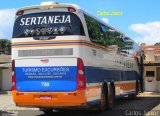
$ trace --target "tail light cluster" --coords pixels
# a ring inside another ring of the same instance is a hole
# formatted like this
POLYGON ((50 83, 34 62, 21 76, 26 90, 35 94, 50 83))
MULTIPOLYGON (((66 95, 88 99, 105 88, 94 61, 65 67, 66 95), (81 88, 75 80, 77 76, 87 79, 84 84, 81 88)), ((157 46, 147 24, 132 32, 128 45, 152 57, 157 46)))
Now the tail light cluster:
POLYGON ((16 82, 15 69, 15 60, 13 60, 12 63, 12 90, 16 90, 16 82))
POLYGON ((78 58, 77 61, 77 90, 82 90, 86 89, 86 79, 84 71, 84 64, 82 60, 83 59, 78 58))
POLYGON ((72 8, 73 7, 68 7, 68 11, 71 12, 76 12, 76 9, 72 8))
MULTIPOLYGON (((24 14, 24 10, 21 10, 17 12, 16 15, 16 16, 20 16, 24 14)), ((68 7, 68 12, 76 12, 76 9, 71 7, 68 7)))
POLYGON ((24 10, 21 10, 17 12, 16 15, 16 16, 20 16, 24 14, 24 10))

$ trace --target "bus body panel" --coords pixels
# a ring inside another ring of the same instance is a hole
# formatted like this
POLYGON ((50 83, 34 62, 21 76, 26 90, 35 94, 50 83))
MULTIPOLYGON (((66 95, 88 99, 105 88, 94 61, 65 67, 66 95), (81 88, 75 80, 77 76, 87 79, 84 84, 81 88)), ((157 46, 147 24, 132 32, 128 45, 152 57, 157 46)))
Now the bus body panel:
POLYGON ((13 100, 14 100, 17 106, 26 107, 53 107, 57 108, 72 107, 85 107, 87 102, 85 96, 85 91, 79 90, 78 90, 74 92, 26 92, 12 91, 13 96, 13 100))
MULTIPOLYGON (((52 59, 52 63, 48 64, 44 63, 43 66, 56 66, 58 65, 59 67, 64 66, 68 66, 68 65, 72 66, 76 66, 77 59, 79 56, 83 59, 85 66, 85 73, 87 81, 87 86, 86 90, 82 96, 85 98, 87 106, 87 104, 92 105, 100 102, 101 92, 102 83, 105 79, 108 83, 114 81, 115 83, 115 93, 116 97, 119 97, 134 93, 136 90, 136 81, 138 73, 135 71, 127 69, 125 69, 125 67, 120 66, 122 67, 117 68, 114 62, 115 60, 113 56, 111 60, 110 57, 103 57, 103 58, 98 56, 94 57, 93 56, 93 50, 99 51, 98 52, 98 53, 107 56, 113 55, 111 56, 117 55, 113 53, 102 51, 104 50, 97 49, 90 47, 81 45, 73 47, 73 51, 79 51, 79 53, 75 55, 74 53, 74 58, 66 56, 65 58, 61 58, 57 56, 53 58, 49 56, 49 59, 52 59), (61 61, 65 61, 66 60, 65 64, 61 61), (111 62, 106 62, 107 60, 111 62)), ((29 58, 21 60, 15 60, 19 62, 17 62, 17 67, 29 66, 31 67, 37 65, 35 64, 39 64, 38 67, 42 62, 39 60, 47 57, 35 58, 36 59, 31 59, 29 58), (32 64, 29 64, 28 61, 32 62, 32 64), (25 62, 22 60, 26 60, 25 62), (33 60, 37 60, 36 62, 33 60)), ((57 95, 59 94, 55 92, 61 91, 62 94, 66 94, 70 91, 58 90, 57 88, 50 91, 50 92, 56 93, 53 95, 57 95)), ((48 106, 56 107, 59 102, 58 101, 54 101, 55 104, 49 103, 44 105, 44 104, 41 106, 48 106)), ((29 90, 23 91, 18 91, 14 93, 19 93, 30 94, 29 90)), ((42 92, 43 92, 43 88, 39 88, 38 87, 39 91, 37 89, 35 93, 42 92)), ((66 85, 67 87, 69 83, 66 82, 65 86, 61 86, 62 88, 66 90, 66 85)), ((16 100, 18 106, 20 99, 14 99, 16 100)), ((66 103, 61 106, 68 107, 69 107, 66 103)), ((34 98, 32 103, 36 102, 34 98)), ((23 106, 23 102, 22 100, 21 106, 23 106)), ((28 105, 33 106, 29 102, 28 105)), ((59 48, 54 46, 54 49, 59 48)), ((41 105, 38 106, 38 103, 36 107, 40 107, 41 105)), ((72 91, 77 91, 74 89, 72 89, 72 91)), ((31 91, 34 92, 36 90, 31 91)), ((43 94, 45 95, 46 94, 42 93, 43 96, 43 94)), ((76 98, 74 99, 78 99, 78 97, 76 98)), ((65 48, 67 47, 62 46, 65 48)), ((61 100, 61 98, 58 99, 61 100)), ((16 96, 19 97, 21 96, 16 96)))
MULTIPOLYGON (((46 40, 37 40, 33 37, 14 37, 12 40, 12 60, 15 60, 16 90, 13 90, 13 98, 17 106, 40 107, 51 107, 55 108, 59 107, 63 108, 70 107, 84 107, 99 104, 101 98, 102 86, 105 81, 109 86, 113 81, 115 88, 115 97, 120 97, 135 93, 136 91, 136 83, 139 79, 139 73, 137 64, 134 56, 127 56, 123 54, 118 53, 115 49, 99 45, 92 42, 89 37, 85 18, 84 17, 84 11, 71 5, 69 5, 77 10, 74 13, 80 20, 84 29, 84 35, 57 35, 54 39, 46 40), (77 59, 79 58, 83 60, 84 66, 84 72, 86 79, 86 90, 77 90, 77 59), (131 69, 130 65, 133 64, 131 69)), ((43 12, 54 12, 54 10, 60 12, 68 12, 67 5, 54 5, 53 9, 48 10, 44 7, 35 7, 25 8, 18 11, 25 10, 26 14, 43 12)))
POLYGON ((33 59, 25 59, 17 60, 15 61, 16 71, 16 78, 17 84, 16 82, 17 90, 17 91, 24 92, 48 92, 59 92, 72 91, 76 91, 76 85, 77 67, 77 59, 75 58, 40 58, 35 59, 31 58, 33 59), (34 88, 33 86, 34 84, 34 88))

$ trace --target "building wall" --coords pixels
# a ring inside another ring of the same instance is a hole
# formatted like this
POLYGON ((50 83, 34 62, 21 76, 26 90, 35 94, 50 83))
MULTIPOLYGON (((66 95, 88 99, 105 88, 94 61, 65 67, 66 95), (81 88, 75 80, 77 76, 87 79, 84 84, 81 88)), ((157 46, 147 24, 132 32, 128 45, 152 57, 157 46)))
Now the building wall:
POLYGON ((0 55, 0 63, 2 63, 11 62, 11 55, 0 55))
POLYGON ((153 66, 146 66, 148 67, 144 67, 144 73, 145 87, 145 91, 158 91, 158 87, 157 74, 157 68, 153 66), (153 76, 146 76, 146 72, 149 71, 154 71, 155 73, 155 75, 153 76))
POLYGON ((157 74, 158 86, 158 90, 160 93, 160 67, 157 67, 157 74))
POLYGON ((146 56, 145 61, 155 61, 154 51, 153 53, 153 51, 149 51, 145 54, 146 56))
POLYGON ((148 45, 142 45, 141 47, 144 52, 145 56, 146 56, 144 62, 144 85, 145 91, 153 91, 160 92, 160 64, 159 66, 160 62, 160 46, 148 45), (155 73, 154 77, 153 75, 151 76, 147 75, 149 76, 146 76, 146 71, 154 71, 155 73))
POLYGON ((11 69, 12 68, 8 68, 11 67, 11 55, 0 55, 0 90, 10 90, 12 85, 12 81, 11 74, 12 76, 11 72, 12 74, 11 69), (7 74, 4 73, 6 72, 2 73, 5 69, 9 70, 5 73, 7 74), (4 68, 5 67, 7 68, 4 68))
POLYGON ((3 69, 2 70, 2 90, 7 91, 7 90, 11 90, 12 84, 12 73, 11 68, 5 68, 3 69))
POLYGON ((0 92, 2 89, 2 69, 0 67, 0 92))
POLYGON ((144 69, 144 79, 148 78, 146 76, 146 71, 155 71, 155 75, 154 78, 155 78, 158 76, 156 75, 157 71, 157 67, 153 66, 145 66, 144 69))
POLYGON ((160 62, 160 56, 158 55, 155 56, 155 61, 158 62, 160 62))
POLYGON ((160 81, 160 66, 159 68, 158 66, 156 71, 158 80, 160 81))

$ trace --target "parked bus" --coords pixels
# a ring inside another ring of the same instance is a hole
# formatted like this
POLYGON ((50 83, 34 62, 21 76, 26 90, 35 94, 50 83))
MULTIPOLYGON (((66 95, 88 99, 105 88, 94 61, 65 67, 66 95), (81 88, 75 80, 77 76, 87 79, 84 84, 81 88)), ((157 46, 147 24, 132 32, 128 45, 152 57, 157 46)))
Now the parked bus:
POLYGON ((96 17, 87 12, 78 6, 73 4, 61 4, 53 2, 48 2, 40 5, 22 8, 17 11, 13 30, 12 49, 12 92, 14 101, 17 106, 28 107, 37 107, 46 113, 52 111, 55 109, 78 108, 91 108, 102 111, 112 108, 115 99, 126 96, 135 98, 139 91, 141 78, 138 65, 137 54, 140 49, 136 43, 117 29, 112 27, 96 17))

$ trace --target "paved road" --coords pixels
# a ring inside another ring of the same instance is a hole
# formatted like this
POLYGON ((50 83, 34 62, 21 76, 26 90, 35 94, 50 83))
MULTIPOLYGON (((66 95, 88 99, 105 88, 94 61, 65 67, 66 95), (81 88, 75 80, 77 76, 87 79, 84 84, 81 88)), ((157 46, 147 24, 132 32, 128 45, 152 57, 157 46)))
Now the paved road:
MULTIPOLYGON (((48 116, 82 116, 147 116, 160 116, 160 97, 152 96, 146 97, 148 96, 138 96, 135 100, 131 100, 127 98, 119 99, 121 100, 116 100, 115 106, 113 110, 111 111, 107 111, 102 113, 98 113, 86 111, 68 111, 58 112, 54 112, 48 116)), ((31 109, 21 108, 23 109, 17 108, 16 110, 12 111, 13 107, 12 107, 11 111, 10 108, 7 114, 10 114, 7 116, 46 116, 45 114, 37 109, 31 109)), ((4 112, 2 116, 4 115, 5 114, 4 112)))

